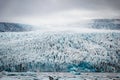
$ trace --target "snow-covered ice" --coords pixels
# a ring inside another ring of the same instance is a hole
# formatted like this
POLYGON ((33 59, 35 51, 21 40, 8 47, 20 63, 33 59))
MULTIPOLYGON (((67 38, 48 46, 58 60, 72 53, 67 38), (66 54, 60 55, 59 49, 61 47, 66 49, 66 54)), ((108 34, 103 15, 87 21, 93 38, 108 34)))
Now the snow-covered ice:
POLYGON ((38 73, 32 72, 27 73, 29 72, 24 72, 20 73, 22 72, 15 73, 17 72, 14 72, 10 73, 6 73, 5 75, 5 73, 0 76, 0 80, 120 80, 120 73, 81 73, 81 75, 74 75, 69 73, 65 73, 64 71, 64 73, 56 72, 42 72, 38 73))
POLYGON ((0 71, 8 71, 12 72, 17 71, 17 72, 28 71, 33 71, 37 72, 37 71, 41 72, 45 71, 54 72, 52 71, 59 72, 70 72, 74 74, 79 74, 79 72, 120 72, 120 32, 118 31, 114 32, 116 31, 111 32, 106 30, 106 32, 92 32, 88 33, 68 32, 42 32, 38 31, 24 32, 8 32, 0 33, 0 71))

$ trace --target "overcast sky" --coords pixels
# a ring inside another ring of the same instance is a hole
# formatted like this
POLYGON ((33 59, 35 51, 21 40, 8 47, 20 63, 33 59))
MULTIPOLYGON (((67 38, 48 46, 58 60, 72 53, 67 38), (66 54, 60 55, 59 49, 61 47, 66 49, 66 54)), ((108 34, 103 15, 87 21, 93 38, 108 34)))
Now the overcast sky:
POLYGON ((99 18, 120 18, 120 0, 0 0, 0 21, 3 22, 14 22, 23 23, 38 24, 36 25, 43 24, 65 24, 73 22, 79 22, 79 21, 84 19, 99 18))

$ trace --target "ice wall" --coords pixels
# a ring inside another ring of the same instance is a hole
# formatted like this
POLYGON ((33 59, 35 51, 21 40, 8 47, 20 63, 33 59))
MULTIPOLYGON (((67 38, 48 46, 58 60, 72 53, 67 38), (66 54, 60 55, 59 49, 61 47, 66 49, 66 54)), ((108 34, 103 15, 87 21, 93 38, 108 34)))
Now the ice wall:
POLYGON ((34 32, 24 32, 20 33, 16 32, 12 33, 13 32, 0 33, 0 71, 16 71, 20 72, 25 71, 47 71, 70 72, 116 72, 120 72, 120 34, 119 32, 99 33, 84 33, 56 32, 57 33, 51 32, 46 33, 40 32, 36 32, 32 31, 34 32))

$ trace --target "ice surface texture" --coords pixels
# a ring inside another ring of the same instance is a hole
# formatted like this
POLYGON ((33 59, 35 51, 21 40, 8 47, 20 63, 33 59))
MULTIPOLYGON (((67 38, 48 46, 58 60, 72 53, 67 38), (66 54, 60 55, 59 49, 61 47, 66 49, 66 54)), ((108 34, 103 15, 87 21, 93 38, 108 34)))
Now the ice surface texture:
POLYGON ((120 73, 81 73, 81 75, 74 75, 69 73, 63 72, 39 72, 41 73, 33 72, 2 72, 1 77, 0 75, 0 80, 120 80, 120 73))
POLYGON ((10 32, 0 33, 0 71, 8 71, 12 72, 16 71, 20 72, 25 71, 45 71, 54 72, 52 71, 59 72, 107 72, 120 72, 120 34, 119 32, 93 33, 81 33, 59 32, 53 33, 55 32, 50 32, 46 33, 37 31, 36 32, 32 31, 34 32, 10 32))

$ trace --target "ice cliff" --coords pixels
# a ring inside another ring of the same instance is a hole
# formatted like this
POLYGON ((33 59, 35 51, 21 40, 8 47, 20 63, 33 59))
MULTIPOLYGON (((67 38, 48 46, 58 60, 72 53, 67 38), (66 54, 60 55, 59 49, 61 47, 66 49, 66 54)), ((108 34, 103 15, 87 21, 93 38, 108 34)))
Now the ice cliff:
POLYGON ((32 31, 34 32, 13 32, 15 33, 10 32, 0 33, 0 71, 8 71, 12 72, 17 71, 17 72, 28 71, 37 71, 62 72, 120 72, 120 32, 104 32, 100 33, 96 32, 92 33, 85 33, 65 32, 45 32, 47 33, 36 31, 37 32, 32 31))

